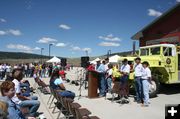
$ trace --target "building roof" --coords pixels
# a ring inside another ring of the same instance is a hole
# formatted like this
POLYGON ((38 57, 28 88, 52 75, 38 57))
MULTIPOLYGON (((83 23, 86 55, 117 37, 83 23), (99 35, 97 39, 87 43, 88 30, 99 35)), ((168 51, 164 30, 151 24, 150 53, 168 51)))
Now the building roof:
POLYGON ((171 47, 175 48, 175 45, 173 44, 157 44, 159 45, 155 44, 157 45, 144 46, 139 48, 145 48, 158 47, 162 46, 167 47, 171 47))
POLYGON ((180 8, 180 3, 178 3, 178 4, 174 6, 174 7, 170 9, 166 12, 161 15, 161 16, 157 18, 148 25, 141 30, 131 37, 131 39, 135 40, 139 40, 142 36, 143 38, 143 32, 148 29, 156 23, 160 21, 164 18, 168 16, 178 9, 180 8))

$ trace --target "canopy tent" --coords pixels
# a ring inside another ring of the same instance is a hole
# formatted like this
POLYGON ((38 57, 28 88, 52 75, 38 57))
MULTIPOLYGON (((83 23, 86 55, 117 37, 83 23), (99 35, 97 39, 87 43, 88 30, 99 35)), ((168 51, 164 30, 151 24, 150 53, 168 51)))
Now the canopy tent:
POLYGON ((110 57, 109 58, 109 62, 112 63, 117 63, 120 57, 121 56, 115 55, 110 57))
POLYGON ((102 60, 99 58, 97 58, 95 59, 91 61, 90 60, 90 64, 96 64, 96 62, 102 60))
POLYGON ((45 62, 52 63, 59 63, 61 60, 55 56, 54 57, 47 61, 45 62))

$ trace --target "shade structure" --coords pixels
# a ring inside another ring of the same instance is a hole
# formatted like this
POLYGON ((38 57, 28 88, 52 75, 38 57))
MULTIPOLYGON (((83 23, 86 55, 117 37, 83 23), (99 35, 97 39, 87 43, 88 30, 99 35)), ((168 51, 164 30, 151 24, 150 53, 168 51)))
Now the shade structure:
POLYGON ((92 64, 96 64, 98 60, 99 61, 102 59, 99 58, 97 58, 89 62, 92 64))
POLYGON ((120 57, 121 56, 115 55, 110 57, 109 58, 109 62, 112 63, 117 63, 120 57))
POLYGON ((47 61, 45 62, 52 63, 59 63, 61 60, 55 56, 54 57, 47 61))

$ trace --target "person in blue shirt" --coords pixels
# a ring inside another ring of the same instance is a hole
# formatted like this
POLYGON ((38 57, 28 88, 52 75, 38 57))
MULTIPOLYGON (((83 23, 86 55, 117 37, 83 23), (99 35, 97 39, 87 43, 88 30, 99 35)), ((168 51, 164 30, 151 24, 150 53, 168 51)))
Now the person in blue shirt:
POLYGON ((96 70, 99 74, 99 81, 98 79, 99 83, 99 89, 100 93, 99 91, 99 97, 104 97, 106 94, 106 86, 105 75, 106 71, 105 66, 105 62, 104 60, 101 64, 99 59, 97 62, 96 70))
POLYGON ((65 80, 65 72, 63 71, 59 71, 59 70, 57 67, 55 70, 54 68, 50 81, 50 87, 53 89, 57 90, 61 90, 59 93, 61 96, 73 99, 75 98, 75 93, 71 91, 67 90, 66 89, 64 85, 64 81, 62 80, 65 80))
MULTIPOLYGON (((23 110, 25 114, 26 113, 28 112, 26 111, 25 113, 25 107, 24 109, 22 108, 21 107, 21 111, 19 107, 17 107, 17 106, 11 99, 15 94, 15 84, 13 82, 9 81, 5 81, 1 84, 0 88, 2 96, 1 99, 2 101, 2 99, 8 103, 8 114, 7 118, 10 119, 25 119, 25 116, 25 115, 24 116, 22 112, 23 110)), ((36 119, 33 117, 26 117, 28 119, 36 119)))

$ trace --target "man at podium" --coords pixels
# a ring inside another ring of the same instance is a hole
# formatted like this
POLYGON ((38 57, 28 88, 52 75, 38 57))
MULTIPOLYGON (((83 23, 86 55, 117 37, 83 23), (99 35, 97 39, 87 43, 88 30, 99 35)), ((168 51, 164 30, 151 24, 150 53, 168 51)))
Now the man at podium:
POLYGON ((99 87, 98 85, 99 89, 99 97, 104 97, 106 93, 105 94, 106 89, 106 85, 104 84, 106 84, 105 79, 105 74, 106 70, 105 67, 105 63, 103 60, 102 64, 100 58, 98 61, 97 59, 96 72, 97 70, 99 77, 98 75, 99 87))

